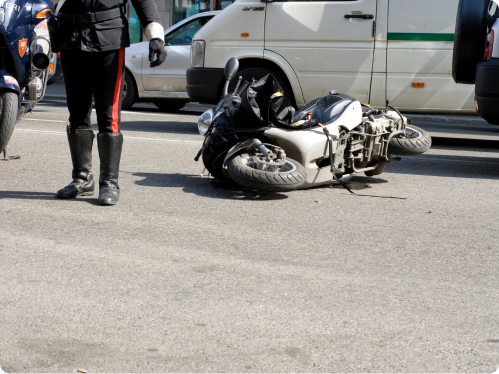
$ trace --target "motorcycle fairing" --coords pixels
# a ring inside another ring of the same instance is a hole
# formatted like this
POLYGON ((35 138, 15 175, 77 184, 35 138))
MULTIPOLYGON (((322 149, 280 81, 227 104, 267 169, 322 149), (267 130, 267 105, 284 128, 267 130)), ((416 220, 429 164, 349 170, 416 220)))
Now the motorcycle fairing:
POLYGON ((25 7, 26 0, 0 0, 0 5, 4 10, 5 15, 3 24, 0 25, 0 33, 8 32, 14 29, 23 25, 31 23, 32 19, 31 7, 29 6, 25 7))
POLYGON ((210 173, 216 178, 223 178, 223 164, 227 151, 240 141, 232 135, 226 137, 220 128, 214 127, 204 140, 201 152, 203 163, 210 173))
POLYGON ((283 102, 282 89, 273 75, 269 74, 259 80, 251 83, 241 95, 240 103, 236 105, 230 111, 225 111, 214 118, 214 125, 219 128, 222 133, 262 132, 273 126, 277 115, 277 111, 283 102))
MULTIPOLYGON (((272 143, 277 145, 286 150, 286 156, 295 160, 305 167, 307 175, 307 179, 302 188, 306 188, 330 182, 333 178, 330 170, 330 166, 319 166, 316 161, 329 157, 328 139, 321 127, 317 126, 298 131, 281 127, 275 127, 265 131, 264 135, 271 140, 272 143)), ((362 107, 360 102, 356 101, 346 104, 342 109, 342 113, 333 122, 325 125, 333 139, 333 154, 342 153, 343 141, 339 134, 345 129, 351 130, 358 126, 362 123, 362 107)))
POLYGON ((299 111, 295 113, 291 120, 291 124, 301 120, 309 113, 312 115, 310 119, 315 120, 323 124, 327 124, 332 123, 342 115, 348 104, 349 104, 357 100, 349 95, 338 93, 338 92, 313 100, 299 111))
POLYGON ((34 31, 34 25, 26 24, 0 36, 3 42, 4 43, 0 43, 0 69, 7 70, 10 74, 16 78, 22 90, 29 82, 28 72, 26 71, 32 51, 27 49, 24 55, 20 57, 19 50, 19 40, 25 38, 28 40, 27 44, 29 49, 30 42, 36 34, 34 31))
POLYGON ((241 107, 242 111, 238 111, 234 117, 237 121, 245 121, 257 123, 262 126, 267 126, 274 118, 283 101, 282 88, 272 74, 268 74, 259 80, 250 84, 250 86, 244 92, 241 97, 241 107))
POLYGON ((20 93, 20 89, 19 84, 15 78, 10 74, 3 70, 0 70, 0 91, 8 91, 13 92, 19 95, 20 93))
POLYGON ((0 0, 0 5, 4 10, 4 22, 0 26, 0 69, 6 70, 15 77, 22 90, 29 82, 29 74, 26 68, 29 63, 32 51, 29 50, 31 42, 36 35, 34 30, 37 24, 43 21, 43 18, 37 19, 35 17, 38 11, 48 8, 54 8, 53 2, 49 0, 35 0, 28 2, 25 0, 0 0), (22 56, 19 52, 19 40, 27 38, 27 48, 25 52, 22 56))

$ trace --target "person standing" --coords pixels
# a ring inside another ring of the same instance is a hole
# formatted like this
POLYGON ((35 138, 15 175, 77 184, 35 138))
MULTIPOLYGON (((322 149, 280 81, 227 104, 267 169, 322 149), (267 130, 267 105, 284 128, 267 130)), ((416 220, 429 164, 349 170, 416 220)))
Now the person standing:
MULTIPOLYGON (((120 130, 120 120, 123 84, 125 48, 130 45, 128 22, 125 15, 126 0, 67 0, 62 5, 57 16, 61 63, 66 90, 68 108, 70 116, 67 134, 73 167, 71 183, 57 192, 56 197, 62 199, 69 199, 93 194, 95 189, 91 166, 94 133, 91 128, 92 95, 95 101, 98 126, 97 142, 100 161, 99 196, 98 200, 100 205, 115 205, 119 199, 118 177, 123 141, 123 136, 120 130)), ((159 14, 154 0, 131 0, 149 43, 149 58, 151 67, 155 67, 165 62, 167 52, 164 48, 164 30, 159 21, 159 14)))

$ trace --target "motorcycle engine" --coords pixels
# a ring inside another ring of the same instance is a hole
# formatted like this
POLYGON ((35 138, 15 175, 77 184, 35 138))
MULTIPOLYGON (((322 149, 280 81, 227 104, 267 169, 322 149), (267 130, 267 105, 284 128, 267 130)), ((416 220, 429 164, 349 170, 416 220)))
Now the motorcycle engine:
POLYGON ((386 154, 386 148, 388 145, 383 139, 392 132, 395 126, 395 122, 391 119, 385 117, 384 114, 374 116, 364 117, 364 122, 350 133, 348 138, 345 153, 346 157, 346 165, 348 169, 353 170, 370 166, 377 158, 386 154))

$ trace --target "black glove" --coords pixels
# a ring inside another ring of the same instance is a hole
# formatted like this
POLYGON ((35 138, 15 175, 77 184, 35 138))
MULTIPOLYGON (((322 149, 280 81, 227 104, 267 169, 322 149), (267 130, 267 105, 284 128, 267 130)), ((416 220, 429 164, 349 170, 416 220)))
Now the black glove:
POLYGON ((164 47, 164 41, 158 38, 155 38, 150 41, 149 48, 149 61, 151 61, 150 66, 151 68, 156 67, 160 65, 165 61, 167 54, 167 53, 164 47), (154 58, 156 54, 156 59, 154 59, 154 58))

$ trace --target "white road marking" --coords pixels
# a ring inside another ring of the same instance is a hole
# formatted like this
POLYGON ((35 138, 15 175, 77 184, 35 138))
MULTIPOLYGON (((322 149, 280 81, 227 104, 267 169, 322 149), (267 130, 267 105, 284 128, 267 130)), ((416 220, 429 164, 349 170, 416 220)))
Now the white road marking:
POLYGON ((69 123, 69 121, 52 120, 40 119, 24 118, 21 119, 24 120, 29 121, 33 121, 50 122, 67 123, 69 123))
POLYGON ((17 132, 37 133, 41 134, 45 134, 61 136, 65 136, 66 134, 65 132, 57 131, 36 130, 26 129, 21 129, 15 128, 14 131, 17 132))
MULTIPOLYGON (((134 140, 157 141, 161 142, 182 143, 186 143, 200 145, 202 144, 202 141, 195 141, 183 140, 173 139, 157 138, 137 137, 125 135, 125 139, 127 140, 131 139, 134 140)), ((13 131, 19 132, 34 133, 51 135, 62 136, 66 136, 66 132, 56 131, 43 130, 21 129, 16 129, 13 131)))

